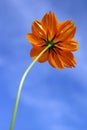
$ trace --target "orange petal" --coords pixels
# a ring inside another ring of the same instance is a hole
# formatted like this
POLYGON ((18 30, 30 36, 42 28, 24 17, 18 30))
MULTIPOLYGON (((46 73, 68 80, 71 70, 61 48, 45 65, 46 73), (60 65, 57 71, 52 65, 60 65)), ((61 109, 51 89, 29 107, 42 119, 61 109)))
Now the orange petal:
POLYGON ((62 60, 61 60, 59 55, 51 50, 50 54, 49 55, 48 61, 51 65, 52 67, 56 68, 63 69, 64 67, 62 60))
POLYGON ((34 46, 43 46, 45 43, 43 40, 37 37, 31 33, 29 34, 27 34, 26 37, 32 44, 34 46))
POLYGON ((64 40, 73 38, 76 31, 76 28, 72 22, 66 26, 64 26, 66 27, 62 29, 58 38, 61 40, 64 40))
POLYGON ((51 40, 54 35, 56 34, 58 26, 58 22, 56 16, 55 17, 54 13, 50 12, 46 14, 45 14, 42 20, 42 24, 46 31, 47 31, 48 35, 48 39, 51 40))
POLYGON ((68 51, 61 51, 60 53, 60 57, 63 62, 65 67, 72 68, 70 67, 75 67, 76 63, 76 61, 72 53, 68 51))
POLYGON ((41 38, 45 38, 46 36, 46 32, 43 27, 40 21, 39 20, 35 20, 32 25, 32 33, 37 37, 41 38))
POLYGON ((60 32, 68 26, 71 25, 72 21, 71 20, 67 20, 64 22, 60 22, 59 25, 59 32, 60 32))
POLYGON ((58 47, 63 50, 68 51, 74 51, 78 50, 78 42, 74 40, 71 39, 71 40, 64 41, 57 44, 54 46, 58 47))
POLYGON ((76 27, 75 27, 73 22, 69 20, 66 21, 60 24, 59 30, 57 34, 55 40, 54 38, 54 42, 63 41, 68 39, 72 39, 73 38, 76 31, 76 27))
MULTIPOLYGON (((33 47, 31 50, 30 55, 33 59, 35 59, 45 47, 33 47)), ((48 51, 47 51, 45 52, 44 53, 39 59, 38 62, 45 62, 48 58, 48 51)))

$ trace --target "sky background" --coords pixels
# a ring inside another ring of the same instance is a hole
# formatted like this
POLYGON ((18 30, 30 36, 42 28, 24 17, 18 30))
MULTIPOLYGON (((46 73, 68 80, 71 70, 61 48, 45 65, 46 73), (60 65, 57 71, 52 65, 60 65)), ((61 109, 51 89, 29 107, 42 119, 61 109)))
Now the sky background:
POLYGON ((79 50, 76 52, 74 54, 76 58, 77 64, 76 68, 70 69, 67 68, 63 70, 58 70, 53 68, 46 62, 42 64, 36 63, 28 75, 24 83, 19 105, 18 111, 14 128, 14 130, 87 130, 87 31, 87 0, 28 0, 0 0, 0 130, 9 130, 10 123, 12 115, 14 105, 17 91, 20 80, 25 70, 32 61, 31 56, 30 58, 29 53, 32 47, 30 43, 27 40, 25 36, 27 33, 31 32, 31 25, 34 20, 37 19, 41 20, 43 16, 46 12, 53 11, 58 19, 60 21, 64 21, 68 19, 74 21, 77 27, 77 31, 75 37, 75 38, 79 43, 79 50))

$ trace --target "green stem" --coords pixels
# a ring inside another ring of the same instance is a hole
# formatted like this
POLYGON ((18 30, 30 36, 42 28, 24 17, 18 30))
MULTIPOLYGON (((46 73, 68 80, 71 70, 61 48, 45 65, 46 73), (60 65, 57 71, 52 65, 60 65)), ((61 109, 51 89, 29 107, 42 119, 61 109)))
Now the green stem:
POLYGON ((25 79, 28 73, 33 66, 37 61, 43 54, 51 45, 49 44, 50 45, 46 46, 46 48, 42 50, 42 51, 36 58, 28 67, 24 73, 22 77, 19 85, 17 94, 16 99, 16 100, 13 113, 11 122, 10 126, 10 130, 13 130, 15 120, 18 107, 18 105, 20 97, 21 92, 23 85, 25 79))

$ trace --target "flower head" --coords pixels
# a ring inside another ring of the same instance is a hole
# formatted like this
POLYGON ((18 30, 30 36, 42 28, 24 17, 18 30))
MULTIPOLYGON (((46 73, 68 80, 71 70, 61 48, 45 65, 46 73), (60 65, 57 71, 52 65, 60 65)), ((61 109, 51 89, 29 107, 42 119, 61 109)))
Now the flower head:
POLYGON ((46 52, 39 58, 38 62, 43 62, 47 61, 51 64, 50 65, 56 68, 62 69, 62 68, 66 67, 70 68, 75 66, 76 65, 76 61, 73 54, 72 55, 72 51, 74 51, 78 50, 78 45, 77 41, 73 39, 74 35, 76 31, 76 27, 74 26, 74 22, 67 20, 63 22, 58 22, 57 18, 56 17, 53 12, 50 12, 45 14, 41 21, 37 20, 34 21, 32 25, 32 33, 27 34, 26 36, 27 38, 31 43, 33 47, 31 50, 30 55, 34 60, 44 48, 50 44, 50 46, 46 52))

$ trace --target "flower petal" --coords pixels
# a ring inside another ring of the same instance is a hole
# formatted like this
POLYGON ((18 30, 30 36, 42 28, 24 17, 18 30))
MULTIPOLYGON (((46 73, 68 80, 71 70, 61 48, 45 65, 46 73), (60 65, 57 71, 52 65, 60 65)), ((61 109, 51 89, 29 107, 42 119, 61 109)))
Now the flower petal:
POLYGON ((70 51, 60 51, 60 57, 63 62, 65 67, 72 68, 70 67, 75 67, 76 63, 76 61, 73 55, 70 51))
MULTIPOLYGON (((33 59, 35 59, 45 47, 33 47, 31 50, 30 55, 33 59)), ((44 53, 39 59, 38 62, 45 62, 48 58, 48 51, 47 51, 45 52, 44 53)))
POLYGON ((66 30, 66 28, 70 27, 72 23, 72 26, 74 24, 71 20, 67 20, 64 22, 60 22, 59 25, 59 32, 64 31, 62 30, 66 30))
POLYGON ((75 27, 73 22, 69 20, 68 20, 60 24, 59 25, 59 30, 54 40, 54 42, 63 41, 68 39, 72 39, 73 38, 76 31, 76 27, 75 27))
POLYGON ((50 12, 46 14, 45 14, 43 18, 42 19, 42 24, 48 35, 48 39, 51 40, 53 38, 57 31, 58 26, 58 22, 56 16, 55 17, 54 13, 50 12))
POLYGON ((55 52, 51 50, 50 54, 49 55, 48 61, 51 65, 52 67, 60 69, 63 69, 64 67, 62 60, 61 60, 59 55, 57 54, 59 53, 55 53, 55 52))
POLYGON ((45 38, 46 36, 46 32, 43 27, 40 21, 39 20, 35 20, 32 25, 32 33, 37 37, 41 38, 45 38))
POLYGON ((26 37, 32 44, 34 46, 43 46, 45 43, 43 40, 37 37, 31 33, 29 34, 27 34, 26 37))
POLYGON ((70 40, 64 41, 57 44, 55 46, 63 50, 70 51, 74 51, 78 50, 78 42, 72 39, 70 40))

